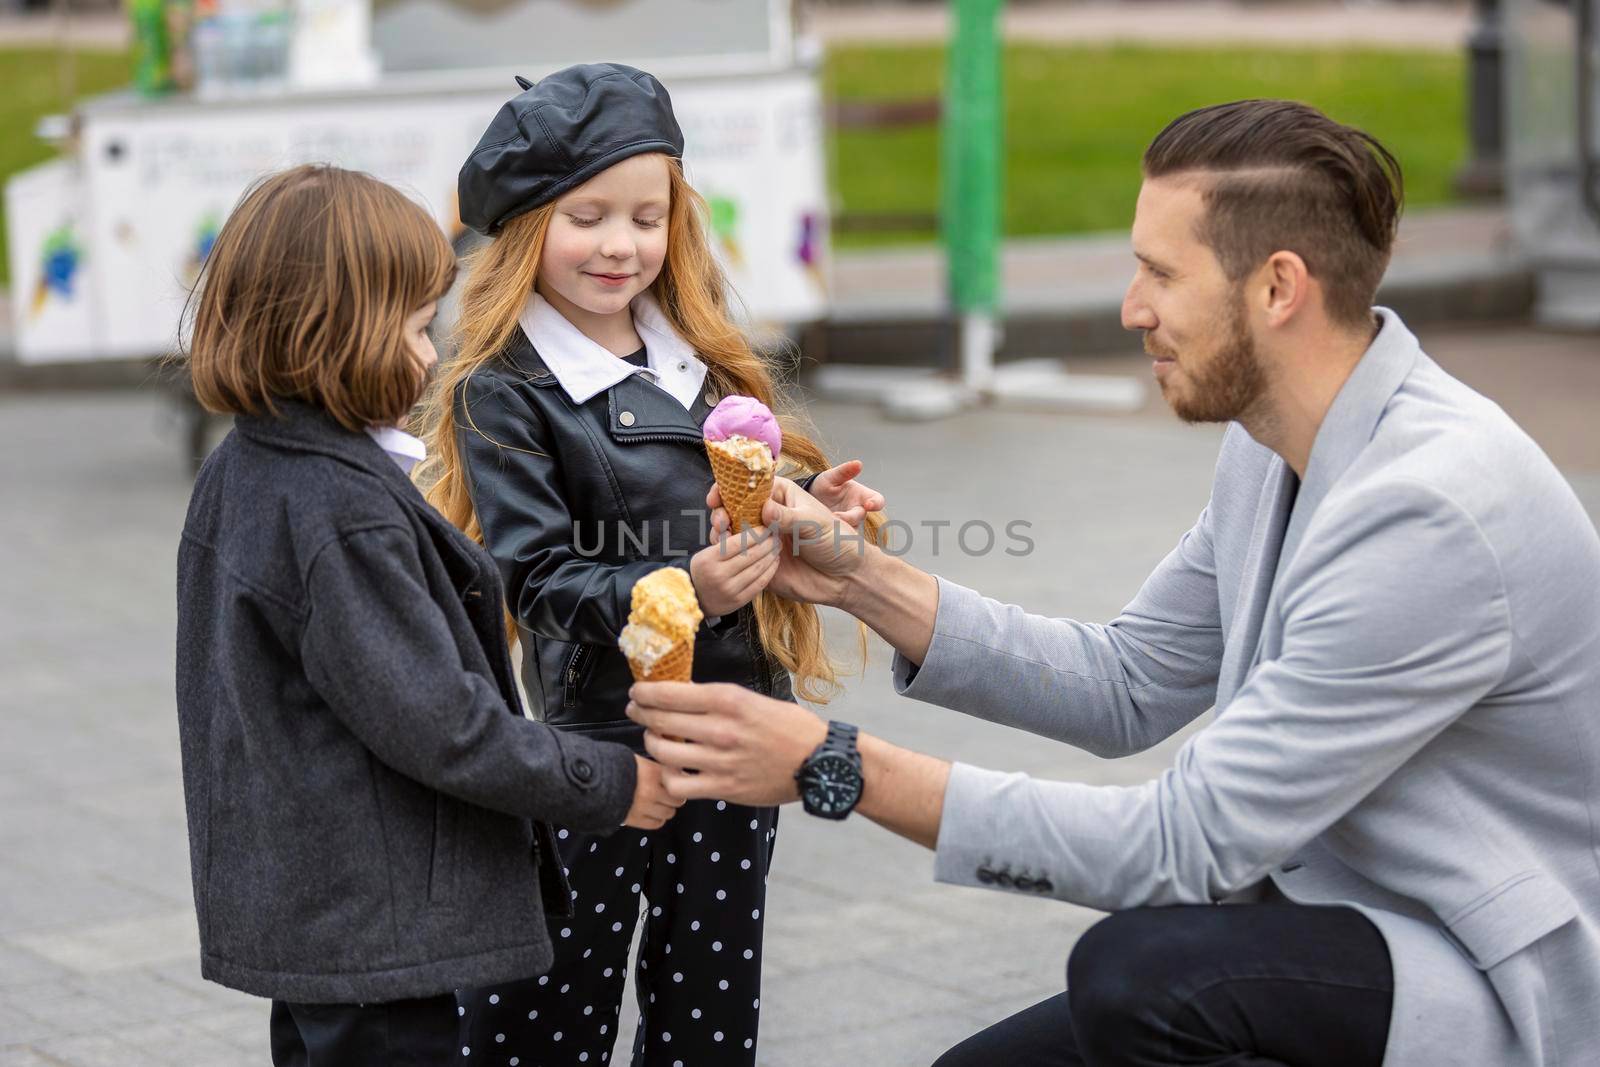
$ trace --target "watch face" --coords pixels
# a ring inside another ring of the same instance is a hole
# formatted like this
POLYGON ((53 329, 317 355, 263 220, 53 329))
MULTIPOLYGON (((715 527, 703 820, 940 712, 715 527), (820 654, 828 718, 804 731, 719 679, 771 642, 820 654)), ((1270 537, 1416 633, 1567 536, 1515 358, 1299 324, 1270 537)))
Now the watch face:
POLYGON ((803 799, 809 811, 821 816, 843 816, 853 809, 861 794, 863 780, 859 770, 851 760, 841 754, 825 753, 816 757, 809 763, 803 784, 803 799))

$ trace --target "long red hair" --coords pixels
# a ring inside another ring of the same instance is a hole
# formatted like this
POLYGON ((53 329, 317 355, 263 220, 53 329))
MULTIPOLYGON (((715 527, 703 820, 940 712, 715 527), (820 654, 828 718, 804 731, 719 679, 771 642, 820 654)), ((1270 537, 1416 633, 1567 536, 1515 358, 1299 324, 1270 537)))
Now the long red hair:
MULTIPOLYGON (((416 475, 429 501, 459 528, 481 543, 483 532, 472 505, 457 439, 454 398, 461 383, 505 350, 536 281, 545 237, 556 206, 552 202, 506 222, 498 236, 471 256, 460 302, 457 354, 441 369, 423 407, 421 422, 429 456, 416 475)), ((812 438, 810 426, 781 392, 766 358, 756 352, 730 313, 727 281, 708 240, 706 202, 685 179, 679 161, 669 158, 670 202, 667 251, 660 273, 651 287, 667 320, 707 366, 707 382, 718 395, 747 395, 762 401, 778 416, 783 436, 784 475, 795 477, 828 469, 828 459, 812 438)), ((754 603, 763 646, 794 676, 797 696, 823 704, 838 692, 837 667, 828 655, 817 608, 763 592, 754 603)), ((884 518, 876 512, 868 516, 866 536, 875 543, 884 518)), ((866 650, 865 628, 859 630, 859 650, 864 662, 866 650)), ((508 629, 515 638, 515 620, 508 618, 508 629)))

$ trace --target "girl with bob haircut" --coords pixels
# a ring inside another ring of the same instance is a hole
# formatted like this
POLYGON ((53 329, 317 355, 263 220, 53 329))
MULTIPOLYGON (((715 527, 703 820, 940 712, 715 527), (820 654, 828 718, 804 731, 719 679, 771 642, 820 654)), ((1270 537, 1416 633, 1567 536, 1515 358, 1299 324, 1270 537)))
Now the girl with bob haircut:
POLYGON ((493 559, 426 504, 405 473, 421 444, 399 429, 437 359, 426 329, 455 272, 454 254, 431 218, 397 191, 365 175, 327 166, 302 166, 263 179, 247 192, 219 234, 194 295, 188 360, 196 394, 210 411, 235 415, 235 426, 200 469, 178 551, 177 698, 193 884, 205 978, 270 999, 272 1062, 307 1067, 447 1062, 457 1056, 454 988, 540 972, 552 962, 544 911, 571 908, 549 821, 599 832, 622 824, 659 829, 677 804, 661 790, 658 768, 619 745, 558 732, 523 717, 505 641, 501 587, 493 559))
MULTIPOLYGON (((705 202, 684 178, 681 137, 665 87, 642 70, 608 63, 566 68, 525 89, 502 108, 461 170, 458 201, 464 223, 494 239, 474 257, 461 295, 458 351, 423 409, 430 459, 419 479, 442 514, 487 546, 500 564, 522 650, 522 676, 534 713, 569 736, 616 739, 642 750, 642 731, 624 714, 633 677, 618 644, 636 581, 665 567, 687 570, 705 617, 694 642, 694 680, 733 682, 782 699, 826 700, 837 684, 815 608, 764 592, 780 563, 773 544, 711 545, 707 500, 713 481, 701 427, 720 399, 737 394, 758 399, 783 417, 780 461, 848 522, 876 529, 883 498, 855 482, 857 462, 832 469, 799 420, 784 416, 771 371, 732 319, 727 283, 709 244, 705 202)), ((642 895, 645 921, 635 985, 642 1014, 631 1058, 637 1064, 712 1063, 726 1067, 755 1063, 765 888, 777 810, 694 800, 662 832, 624 831, 602 837, 575 825, 557 829, 574 896, 573 919, 551 919, 557 961, 544 977, 462 991, 463 1046, 488 1051, 494 1064, 605 1064, 610 1058, 642 895)))

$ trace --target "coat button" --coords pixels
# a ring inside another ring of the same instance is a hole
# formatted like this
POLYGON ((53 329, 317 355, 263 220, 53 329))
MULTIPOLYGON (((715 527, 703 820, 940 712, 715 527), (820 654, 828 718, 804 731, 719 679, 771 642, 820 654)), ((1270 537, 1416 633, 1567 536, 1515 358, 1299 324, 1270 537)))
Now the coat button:
POLYGON ((1008 870, 1002 870, 996 877, 996 883, 1002 887, 1009 888, 1013 886, 1014 881, 1012 876, 1008 870))
POLYGON ((574 761, 572 767, 573 775, 581 782, 587 782, 591 781, 594 775, 593 769, 590 763, 581 758, 574 761))
POLYGON ((1014 886, 1017 890, 1023 892, 1031 891, 1034 887, 1035 883, 1031 878, 1025 875, 1021 875, 1015 878, 1014 886))
POLYGON ((718 402, 718 398, 714 392, 709 392, 705 394, 704 399, 707 405, 714 408, 718 402))
POLYGON ((986 884, 993 884, 997 878, 994 872, 986 866, 980 866, 976 871, 976 876, 981 883, 986 884))
POLYGON ((1049 894, 1054 892, 1054 887, 1052 882, 1047 878, 1042 878, 1035 882, 1034 889, 1041 894, 1049 894))
POLYGON ((629 427, 633 426, 636 420, 634 414, 630 411, 622 411, 618 417, 620 424, 625 427, 629 427))

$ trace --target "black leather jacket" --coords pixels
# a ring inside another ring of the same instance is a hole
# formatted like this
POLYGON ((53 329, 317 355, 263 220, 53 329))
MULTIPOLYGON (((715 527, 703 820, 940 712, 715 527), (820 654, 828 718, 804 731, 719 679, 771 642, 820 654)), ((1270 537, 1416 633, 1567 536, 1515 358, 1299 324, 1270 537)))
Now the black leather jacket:
MULTIPOLYGON (((534 716, 553 725, 638 744, 642 732, 623 713, 632 676, 616 641, 628 618, 633 584, 662 566, 689 567, 689 557, 708 543, 709 515, 704 501, 713 479, 700 427, 719 397, 703 392, 690 410, 642 374, 634 374, 580 405, 570 398, 520 329, 504 352, 463 381, 456 398, 459 445, 487 546, 499 565, 522 643, 522 678, 534 716)), ((697 634, 693 680, 733 682, 782 699, 792 699, 790 677, 759 643, 754 612, 749 606, 697 634)))

